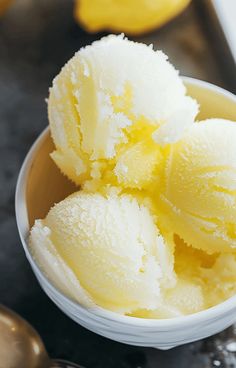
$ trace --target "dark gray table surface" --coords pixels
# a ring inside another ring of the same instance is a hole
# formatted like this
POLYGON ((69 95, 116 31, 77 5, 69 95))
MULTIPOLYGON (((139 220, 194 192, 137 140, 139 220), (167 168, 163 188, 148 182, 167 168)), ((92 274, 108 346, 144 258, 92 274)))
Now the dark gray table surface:
MULTIPOLYGON (((18 0, 0 20, 0 241, 0 302, 15 310, 24 317, 38 330, 44 341, 49 353, 53 357, 66 358, 79 363, 89 368, 152 368, 156 367, 179 368, 236 367, 236 355, 227 351, 227 345, 236 335, 233 327, 214 337, 164 352, 153 349, 127 346, 103 338, 79 326, 64 315, 49 299, 40 288, 23 253, 15 223, 14 202, 14 193, 17 176, 23 159, 34 140, 47 124, 47 114, 45 101, 50 83, 65 62, 82 46, 89 43, 102 35, 90 35, 79 28, 72 18, 73 3, 69 0, 18 0)), ((162 29, 135 39, 150 43, 154 43, 154 47, 162 49, 168 54, 170 59, 183 75, 193 76, 232 89, 226 73, 214 50, 214 46, 207 33, 207 22, 203 22, 203 16, 197 0, 181 15, 162 29)))

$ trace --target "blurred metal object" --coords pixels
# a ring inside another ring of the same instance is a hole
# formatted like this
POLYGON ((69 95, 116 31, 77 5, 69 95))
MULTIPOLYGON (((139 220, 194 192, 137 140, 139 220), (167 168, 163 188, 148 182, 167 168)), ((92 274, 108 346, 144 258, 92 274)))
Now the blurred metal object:
POLYGON ((236 93, 236 0, 202 0, 196 5, 200 5, 203 18, 202 20, 205 25, 206 30, 210 37, 211 45, 214 50, 219 62, 221 68, 228 81, 228 88, 230 88, 232 92, 236 93))
POLYGON ((40 337, 31 325, 18 315, 0 304, 0 368, 82 368, 81 366, 61 360, 54 360, 52 362, 47 353, 44 345, 40 337))
POLYGON ((211 5, 214 10, 215 16, 216 16, 223 33, 225 40, 227 43, 230 51, 234 60, 236 66, 236 1, 234 0, 224 0, 226 1, 218 0, 211 0, 211 5))

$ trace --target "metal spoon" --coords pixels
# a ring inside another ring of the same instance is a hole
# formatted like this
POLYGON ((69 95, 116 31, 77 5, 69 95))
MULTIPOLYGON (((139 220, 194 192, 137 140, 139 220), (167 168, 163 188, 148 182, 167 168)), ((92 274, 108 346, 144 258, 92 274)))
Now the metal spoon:
POLYGON ((40 337, 31 325, 18 315, 0 304, 0 368, 84 368, 79 365, 62 360, 51 360, 47 353, 44 345, 40 337))

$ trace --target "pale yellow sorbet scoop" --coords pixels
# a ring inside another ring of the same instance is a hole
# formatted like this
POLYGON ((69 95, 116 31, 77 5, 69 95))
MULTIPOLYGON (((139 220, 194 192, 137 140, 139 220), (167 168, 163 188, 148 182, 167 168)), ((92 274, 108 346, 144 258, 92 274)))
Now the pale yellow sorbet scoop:
POLYGON ((236 122, 219 119, 210 119, 194 124, 179 142, 170 148, 169 156, 167 160, 161 194, 157 194, 159 205, 170 228, 190 245, 197 248, 202 249, 209 253, 218 252, 236 252, 236 122))
POLYGON ((31 231, 30 241, 32 252, 37 262, 52 281, 64 292, 84 305, 89 306, 96 304, 119 313, 129 313, 140 308, 155 309, 161 297, 161 293, 163 289, 173 286, 175 282, 175 276, 173 268, 173 247, 165 242, 155 226, 154 219, 147 208, 139 203, 135 198, 129 195, 110 194, 106 196, 98 194, 88 194, 81 191, 72 195, 54 206, 44 220, 37 220, 31 231))
POLYGON ((145 187, 155 175, 161 157, 158 146, 179 140, 187 126, 192 124, 198 112, 198 106, 195 100, 186 95, 186 89, 178 73, 168 61, 166 55, 160 51, 154 51, 152 47, 143 44, 130 41, 121 36, 110 35, 82 49, 64 66, 59 74, 54 80, 49 96, 48 105, 49 120, 51 132, 56 148, 52 154, 52 158, 61 170, 66 175, 77 184, 86 186, 90 189, 96 191, 97 187, 109 183, 122 186, 141 189, 145 187))

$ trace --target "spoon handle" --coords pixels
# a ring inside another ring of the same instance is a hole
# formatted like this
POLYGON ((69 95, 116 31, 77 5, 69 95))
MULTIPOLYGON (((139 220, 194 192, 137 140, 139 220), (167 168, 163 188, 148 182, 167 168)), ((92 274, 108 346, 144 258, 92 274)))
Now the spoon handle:
POLYGON ((63 360, 59 360, 55 359, 57 360, 52 360, 50 367, 51 368, 85 368, 80 365, 73 363, 63 360))

